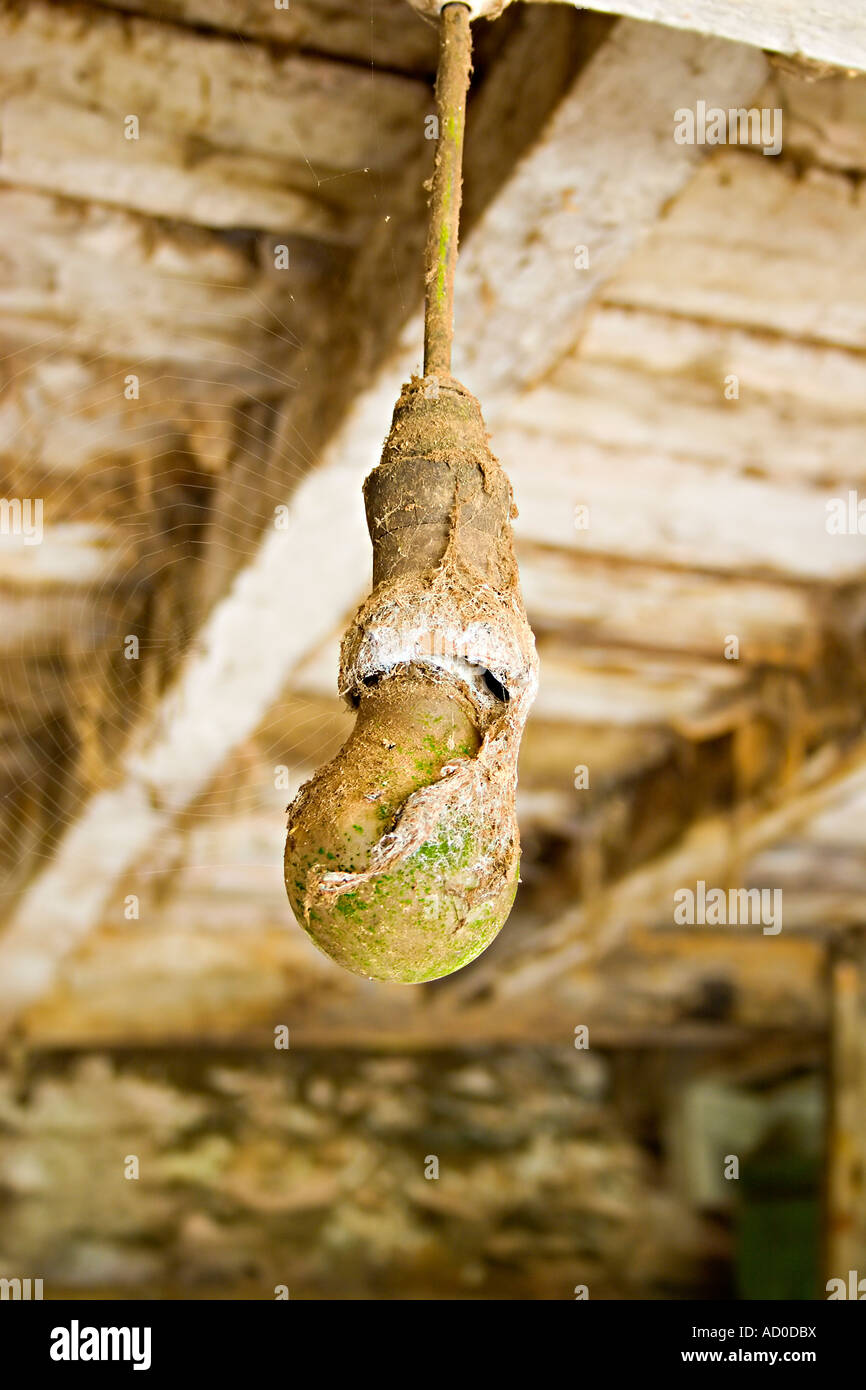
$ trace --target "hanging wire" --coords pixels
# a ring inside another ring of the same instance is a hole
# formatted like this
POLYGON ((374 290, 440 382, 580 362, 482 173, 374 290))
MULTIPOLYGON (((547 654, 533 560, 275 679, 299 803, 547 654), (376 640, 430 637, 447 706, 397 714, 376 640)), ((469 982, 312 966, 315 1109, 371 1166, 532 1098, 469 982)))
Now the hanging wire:
POLYGON ((457 259, 459 219, 462 195, 462 165, 466 102, 471 68, 470 11, 464 3, 451 3, 443 8, 440 18, 440 41, 436 88, 438 139, 431 185, 430 216, 425 258, 425 315, 424 376, 450 374, 453 331, 454 279, 457 259))

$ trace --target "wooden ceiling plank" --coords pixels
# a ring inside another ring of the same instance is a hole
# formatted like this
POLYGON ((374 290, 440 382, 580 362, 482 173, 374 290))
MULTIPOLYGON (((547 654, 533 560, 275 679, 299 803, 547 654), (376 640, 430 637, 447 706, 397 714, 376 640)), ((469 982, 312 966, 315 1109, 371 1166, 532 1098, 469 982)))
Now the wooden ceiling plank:
POLYGON ((866 574, 866 535, 829 533, 828 503, 848 495, 837 487, 812 487, 801 482, 723 472, 706 461, 672 456, 657 448, 640 450, 606 448, 584 438, 568 440, 537 431, 507 427, 496 432, 496 450, 511 479, 521 512, 515 526, 518 538, 540 544, 555 544, 582 554, 620 556, 630 561, 650 563, 661 554, 673 565, 745 572, 753 576, 836 582, 856 580, 866 574))
POLYGON ((59 495, 65 519, 86 496, 92 509, 95 496, 116 490, 122 469, 129 493, 135 492, 134 471, 138 465, 139 478, 156 478, 171 467, 173 458, 211 474, 220 472, 229 462, 236 440, 236 412, 241 411, 248 397, 243 388, 226 382, 174 384, 153 364, 133 375, 138 379, 139 400, 126 400, 124 384, 129 376, 128 363, 92 374, 87 384, 67 382, 67 390, 42 389, 39 371, 24 371, 7 390, 0 383, 0 463, 16 481, 16 492, 43 498, 47 512, 57 515, 52 506, 53 498, 59 495))
POLYGON ((689 653, 706 658, 718 658, 730 633, 739 635, 741 661, 807 669, 817 657, 823 613, 813 591, 801 587, 655 565, 632 565, 560 548, 522 543, 517 546, 523 592, 533 629, 538 633, 569 635, 577 647, 609 645, 634 650, 689 653))
POLYGON ((368 213, 375 196, 371 179, 398 170, 423 140, 423 119, 431 103, 428 84, 364 67, 275 52, 253 41, 241 43, 92 8, 60 7, 35 0, 24 9, 0 8, 5 92, 0 177, 8 182, 211 227, 256 228, 340 241, 361 236, 350 214, 354 205, 368 213))
POLYGON ((680 373, 666 377, 651 366, 648 370, 592 361, 582 351, 562 361, 548 381, 516 400, 509 414, 509 424, 570 440, 578 437, 606 448, 642 451, 711 464, 729 473, 856 487, 866 484, 866 466, 862 446, 866 430, 866 401, 849 414, 819 410, 786 397, 779 401, 753 395, 747 382, 737 382, 738 397, 726 399, 726 372, 713 381, 680 373))
POLYGON ((795 166, 732 147, 717 150, 605 292, 605 302, 792 336, 810 343, 862 351, 866 346, 866 262, 862 188, 840 174, 813 168, 802 173, 795 166))
POLYGON ((197 378, 256 373, 269 390, 287 387, 286 364, 321 293, 328 260, 306 243, 292 261, 289 281, 267 265, 268 243, 232 241, 198 227, 162 223, 119 208, 64 200, 33 190, 0 187, 0 237, 5 251, 0 266, 0 307, 4 341, 46 357, 74 354, 132 359, 129 370, 146 370, 151 362, 185 364, 197 378))
POLYGON ((152 926, 145 922, 102 929, 87 952, 79 953, 54 989, 25 1012, 21 1029, 29 1047, 109 1045, 206 1046, 228 1041, 266 1047, 275 1021, 290 1020, 292 1047, 328 1046, 441 1047, 511 1040, 524 1043, 572 1043, 576 1019, 589 1027, 592 1046, 668 1046, 722 1045, 727 1029, 760 1035, 769 1029, 821 1031, 827 1027, 826 1004, 820 985, 824 953, 817 942, 783 941, 772 964, 755 941, 677 938, 660 941, 636 932, 597 969, 574 973, 551 984, 539 995, 425 1010, 413 992, 382 984, 372 991, 362 981, 337 974, 337 968, 313 949, 300 932, 288 935, 276 923, 276 914, 251 921, 238 907, 222 920, 217 901, 184 901, 185 919, 152 926), (727 1017, 713 1016, 714 1000, 729 1001, 727 1017))
MULTIPOLYGON (((857 350, 805 341, 754 328, 750 329, 668 313, 664 308, 646 310, 602 303, 594 308, 576 350, 576 360, 623 366, 652 375, 675 378, 681 376, 718 387, 729 376, 736 376, 743 402, 751 396, 775 401, 781 410, 793 403, 819 417, 861 418, 866 408, 866 357, 857 350)), ((563 359, 562 370, 567 371, 571 359, 563 359)))

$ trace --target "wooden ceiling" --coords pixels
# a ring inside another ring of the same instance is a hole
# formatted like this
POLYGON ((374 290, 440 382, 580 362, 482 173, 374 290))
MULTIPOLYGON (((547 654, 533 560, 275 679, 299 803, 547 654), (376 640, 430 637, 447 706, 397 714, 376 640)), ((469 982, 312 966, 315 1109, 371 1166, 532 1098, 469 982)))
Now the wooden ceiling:
POLYGON ((526 852, 518 908, 494 948, 460 975, 418 991, 350 978, 317 953, 291 919, 280 877, 285 805, 300 782, 339 745, 351 722, 335 695, 338 635, 370 579, 359 482, 376 460, 401 380, 418 366, 421 247, 435 33, 400 0, 203 3, 2 4, 3 143, 0 158, 0 461, 3 496, 45 499, 43 544, 0 536, 0 719, 6 926, 0 933, 0 1013, 31 1044, 261 1039, 280 1021, 308 1041, 558 1039, 583 1021, 612 1041, 786 1033, 804 1047, 825 1031, 832 1005, 824 966, 828 939, 864 922, 866 536, 827 531, 827 502, 863 488, 866 469, 866 80, 853 34, 851 72, 824 51, 798 58, 773 36, 722 35, 574 12, 561 5, 517 5, 494 25, 480 24, 467 163, 467 224, 458 286, 456 371, 479 398, 520 507, 516 530, 525 593, 542 660, 541 687, 521 757, 520 812, 526 852), (784 888, 783 932, 673 930, 672 891, 699 880, 784 888), (698 101, 783 110, 783 153, 677 146, 672 113, 698 101), (124 138, 127 116, 138 116, 139 140, 124 138))

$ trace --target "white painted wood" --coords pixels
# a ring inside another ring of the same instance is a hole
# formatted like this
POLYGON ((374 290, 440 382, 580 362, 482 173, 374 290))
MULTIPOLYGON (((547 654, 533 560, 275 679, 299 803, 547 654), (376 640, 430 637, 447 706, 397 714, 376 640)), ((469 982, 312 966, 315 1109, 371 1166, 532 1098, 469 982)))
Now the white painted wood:
POLYGON ((606 652, 584 647, 578 652, 560 645, 541 645, 541 675, 533 715, 540 720, 593 723, 604 725, 662 725, 686 732, 711 713, 716 717, 724 704, 731 710, 730 725, 737 720, 747 674, 735 663, 722 661, 698 663, 693 657, 679 662, 651 656, 613 659, 606 652))
POLYGON ((564 0, 581 8, 601 11, 719 36, 786 54, 804 57, 848 69, 866 70, 866 12, 859 0, 759 0, 758 4, 745 0, 578 0, 564 0))

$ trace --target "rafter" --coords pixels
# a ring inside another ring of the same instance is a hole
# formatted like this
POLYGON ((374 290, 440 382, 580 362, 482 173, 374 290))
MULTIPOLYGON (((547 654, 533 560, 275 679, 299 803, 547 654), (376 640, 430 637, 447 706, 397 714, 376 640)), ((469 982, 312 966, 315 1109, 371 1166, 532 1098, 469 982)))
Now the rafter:
MULTIPOLYGON (((858 0, 834 0, 818 6, 813 0, 763 0, 758 4, 744 4, 737 0, 580 0, 580 8, 601 11, 731 39, 817 63, 834 65, 844 69, 866 70, 866 14, 858 0)), ((579 0, 564 0, 576 4, 579 0)))

